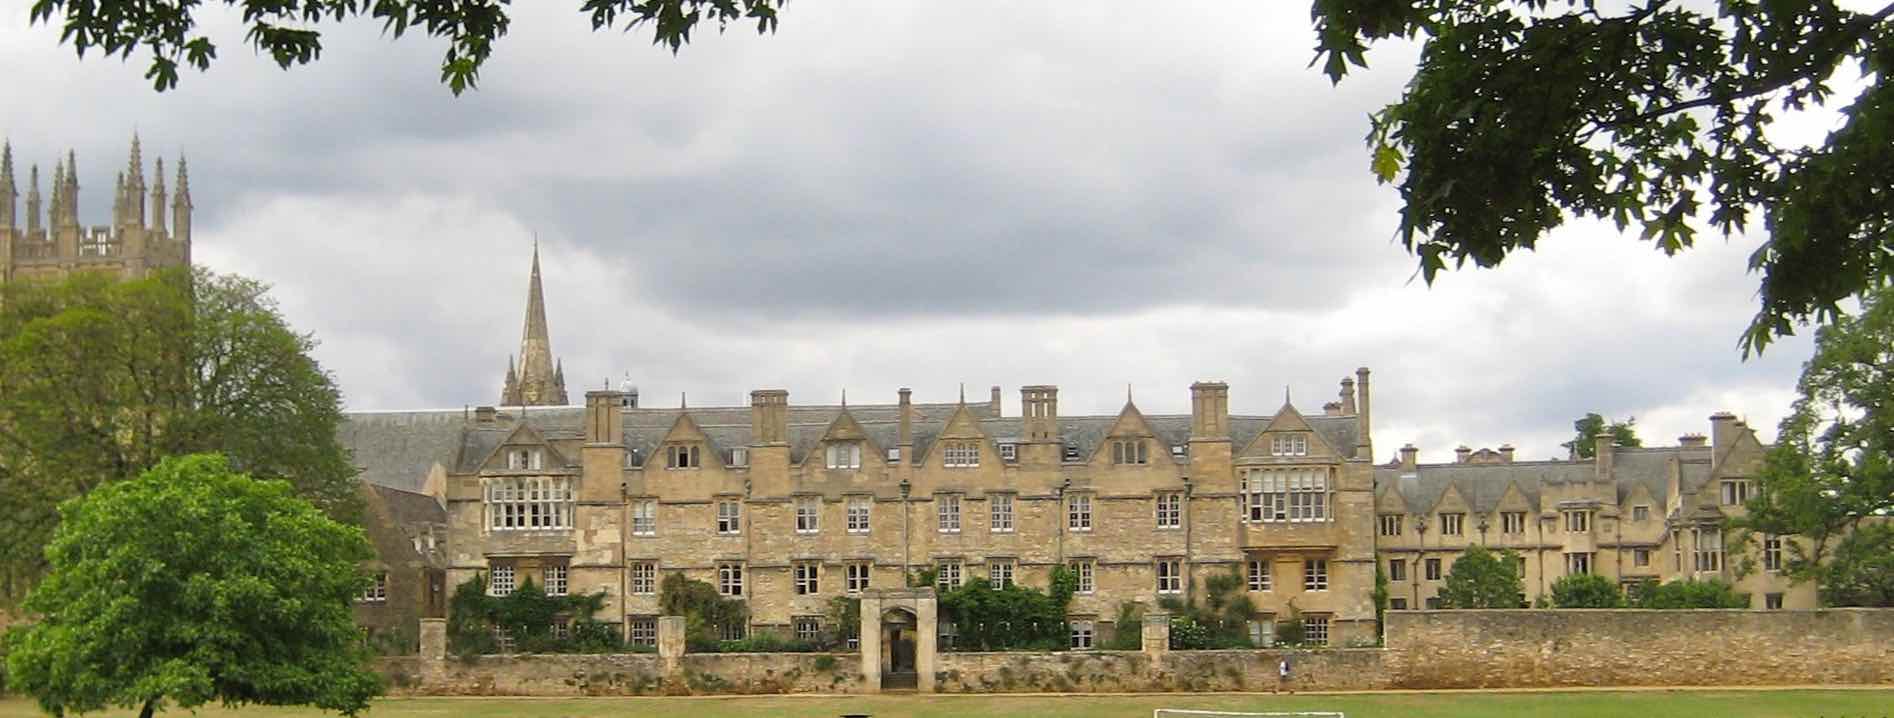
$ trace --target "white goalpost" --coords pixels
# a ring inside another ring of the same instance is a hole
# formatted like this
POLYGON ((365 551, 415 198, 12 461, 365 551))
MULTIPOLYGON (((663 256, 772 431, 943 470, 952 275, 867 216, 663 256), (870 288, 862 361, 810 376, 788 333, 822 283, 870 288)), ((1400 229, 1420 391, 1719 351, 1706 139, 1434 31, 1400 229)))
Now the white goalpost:
POLYGON ((1222 711, 1160 708, 1153 711, 1153 718, 1165 718, 1169 716, 1214 716, 1248 718, 1253 717, 1267 718, 1284 717, 1327 718, 1346 718, 1344 712, 1336 711, 1299 711, 1265 712, 1222 711))

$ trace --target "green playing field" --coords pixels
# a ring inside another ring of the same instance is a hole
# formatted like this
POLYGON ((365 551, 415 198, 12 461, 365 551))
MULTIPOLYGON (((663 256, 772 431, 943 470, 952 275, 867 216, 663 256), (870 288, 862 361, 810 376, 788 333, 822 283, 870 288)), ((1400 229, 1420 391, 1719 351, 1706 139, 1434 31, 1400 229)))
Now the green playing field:
MULTIPOLYGON (((1808 690, 1696 691, 1644 690, 1511 693, 1464 692, 1273 696, 1267 695, 1192 694, 1117 696, 770 696, 766 697, 554 699, 474 698, 389 699, 377 702, 366 715, 376 718, 501 718, 567 718, 637 716, 716 718, 731 716, 831 717, 847 714, 930 717, 969 716, 1016 716, 1034 718, 1148 718, 1157 707, 1228 711, 1344 711, 1349 718, 1465 718, 1532 716, 1568 718, 1635 716, 1662 716, 1666 718, 1877 718, 1894 714, 1894 690, 1808 690)), ((323 715, 315 710, 249 708, 236 711, 208 708, 198 714, 207 717, 240 715, 264 718, 323 715)), ((0 701, 0 718, 25 718, 42 715, 30 701, 14 698, 0 701)), ((114 711, 97 715, 124 716, 131 712, 114 711)), ((189 715, 177 709, 166 715, 189 715)))

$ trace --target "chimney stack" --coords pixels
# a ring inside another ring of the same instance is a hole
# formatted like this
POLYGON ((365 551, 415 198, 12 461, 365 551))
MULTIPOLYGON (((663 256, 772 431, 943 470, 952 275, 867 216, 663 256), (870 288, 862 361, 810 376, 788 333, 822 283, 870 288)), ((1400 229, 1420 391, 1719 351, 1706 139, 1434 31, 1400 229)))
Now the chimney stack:
POLYGON ((1224 439, 1229 438, 1228 419, 1228 384, 1221 382, 1196 382, 1191 385, 1192 409, 1191 438, 1224 439))
POLYGON ((1515 447, 1509 444, 1502 444, 1498 449, 1504 463, 1510 464, 1514 462, 1515 447))
POLYGON ((911 420, 911 388, 903 387, 898 390, 898 429, 897 442, 901 464, 911 464, 912 458, 913 442, 911 420))
POLYGON ((1356 413, 1356 406, 1355 379, 1345 376, 1341 381, 1339 412, 1344 415, 1352 415, 1356 413))
POLYGON ((1412 472, 1417 470, 1417 462, 1418 448, 1410 443, 1403 446, 1400 450, 1401 467, 1405 471, 1412 472))
POLYGON ((1602 482, 1611 480, 1613 476, 1613 469, 1615 449, 1615 436, 1607 429, 1594 436, 1595 448, 1594 458, 1596 471, 1596 479, 1602 482))
POLYGON ((1358 437, 1355 458, 1372 461, 1373 455, 1371 435, 1370 371, 1367 367, 1359 367, 1356 372, 1357 378, 1356 387, 1358 395, 1357 408, 1358 437))
POLYGON ((491 406, 480 406, 475 409, 475 420, 477 424, 488 425, 495 423, 497 411, 495 407, 491 406))
POLYGON ((1727 411, 1720 411, 1713 414, 1708 418, 1711 424, 1710 445, 1712 456, 1712 471, 1716 470, 1719 458, 1734 441, 1738 434, 1738 421, 1735 415, 1727 411))
POLYGON ((751 392, 752 406, 752 446, 777 446, 786 445, 787 390, 755 390, 751 392))
POLYGON ((1002 406, 1001 387, 997 385, 992 385, 990 392, 990 411, 992 416, 997 417, 1002 416, 1002 406))
POLYGON ((1057 414, 1057 387, 1052 385, 1035 385, 1021 387, 1023 423, 1027 442, 1059 442, 1057 414))
POLYGON ((1464 464, 1468 462, 1473 449, 1464 445, 1460 445, 1455 449, 1456 463, 1464 464))
POLYGON ((587 444, 614 445, 623 443, 622 393, 615 391, 601 390, 586 392, 585 439, 587 444))
POLYGON ((1678 441, 1681 448, 1690 449, 1696 449, 1707 448, 1707 444, 1708 440, 1706 436, 1696 433, 1689 433, 1679 437, 1678 441))

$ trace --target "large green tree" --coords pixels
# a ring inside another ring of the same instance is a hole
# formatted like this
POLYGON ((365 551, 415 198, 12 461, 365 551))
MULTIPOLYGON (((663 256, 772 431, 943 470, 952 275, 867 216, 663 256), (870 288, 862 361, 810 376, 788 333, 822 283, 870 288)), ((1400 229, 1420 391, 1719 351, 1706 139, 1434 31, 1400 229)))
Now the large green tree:
POLYGON ((52 569, 24 604, 37 621, 9 632, 7 664, 10 688, 34 696, 43 709, 57 716, 111 707, 138 708, 146 718, 169 703, 191 709, 217 700, 227 705, 310 705, 354 715, 380 690, 352 618, 351 601, 367 583, 357 564, 373 555, 362 530, 328 519, 284 482, 259 480, 234 471, 220 455, 194 455, 167 459, 136 479, 114 483, 61 505, 62 521, 47 551, 52 569))
MULTIPOLYGON (((1894 606, 1894 474, 1894 290, 1884 290, 1865 301, 1858 316, 1844 317, 1816 332, 1815 355, 1805 364, 1798 386, 1799 397, 1779 427, 1777 440, 1758 475, 1759 494, 1749 502, 1747 515, 1736 522, 1743 545, 1758 549, 1760 536, 1793 537, 1781 540, 1781 569, 1795 581, 1815 581, 1829 605, 1894 606)), ((1758 550, 1745 558, 1745 568, 1759 560, 1758 550)))
POLYGON ((1574 217, 1607 218, 1672 255, 1692 245, 1704 228, 1730 234, 1762 227, 1768 239, 1749 261, 1761 278, 1760 308, 1742 342, 1757 351, 1804 320, 1834 320, 1845 300, 1888 283, 1894 263, 1894 3, 1864 12, 1845 9, 1835 0, 1680 2, 1667 0, 1314 0, 1318 65, 1338 83, 1377 40, 1419 38, 1421 61, 1400 100, 1371 115, 1372 169, 1382 181, 1396 183, 1403 201, 1398 233, 1430 283, 1448 266, 1493 266, 1574 217), (1823 141, 1806 148, 1768 135, 1768 127, 1785 116, 1823 107, 1840 110, 1840 120, 1823 141), (1847 81, 1857 72, 1866 78, 1856 87, 1847 81))
POLYGON ((1596 438, 1599 434, 1609 432, 1618 446, 1631 447, 1642 447, 1641 440, 1637 435, 1635 428, 1635 417, 1617 422, 1609 422, 1602 416, 1596 413, 1588 413, 1583 417, 1574 421, 1575 436, 1571 445, 1579 458, 1593 458, 1596 453, 1596 438))
MULTIPOLYGON (((222 0, 222 4, 239 9, 247 28, 245 42, 286 69, 318 60, 323 49, 321 30, 324 24, 363 19, 381 23, 385 34, 398 38, 413 29, 448 42, 441 68, 441 78, 456 95, 477 84, 480 69, 509 28, 508 0, 222 0)), ((58 21, 62 27, 61 41, 72 45, 80 57, 93 50, 126 58, 142 49, 151 58, 145 76, 160 91, 176 87, 180 63, 204 70, 217 55, 217 44, 199 28, 195 15, 201 0, 159 4, 140 0, 34 0, 29 16, 34 23, 58 21)), ((594 31, 608 29, 631 30, 645 24, 653 26, 656 44, 678 50, 700 22, 713 22, 721 29, 734 22, 753 21, 760 33, 774 30, 782 0, 580 0, 577 11, 587 17, 594 31)))
POLYGON ((240 278, 182 269, 124 283, 88 273, 52 284, 17 281, 0 286, 0 580, 0 591, 13 595, 43 569, 42 549, 58 520, 58 502, 139 474, 166 456, 212 451, 226 454, 237 469, 262 478, 283 479, 336 518, 351 519, 356 499, 353 467, 335 435, 340 415, 339 394, 331 379, 310 356, 313 340, 290 329, 260 284, 240 278))
POLYGON ((1518 556, 1511 549, 1496 553, 1478 545, 1469 547, 1454 563, 1439 594, 1443 608, 1522 608, 1523 583, 1518 571, 1518 556))

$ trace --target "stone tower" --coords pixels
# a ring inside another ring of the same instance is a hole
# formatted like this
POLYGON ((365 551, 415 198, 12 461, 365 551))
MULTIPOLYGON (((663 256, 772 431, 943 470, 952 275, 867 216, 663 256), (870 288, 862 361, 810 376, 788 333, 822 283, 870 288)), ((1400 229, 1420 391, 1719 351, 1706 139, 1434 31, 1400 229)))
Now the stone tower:
POLYGON ((162 159, 157 160, 155 182, 148 195, 143 154, 140 139, 134 134, 126 166, 118 175, 110 225, 83 226, 78 209, 79 184, 75 154, 69 150, 64 158, 56 158, 48 203, 42 204, 38 164, 28 165, 28 181, 23 193, 16 183, 15 166, 11 144, 0 140, 0 283, 22 279, 53 280, 79 272, 106 274, 126 278, 145 277, 159 268, 189 266, 191 259, 191 209, 187 172, 181 157, 178 163, 178 193, 167 223, 162 159), (25 216, 20 216, 17 199, 25 194, 25 216))
POLYGON ((500 402, 504 406, 565 406, 568 402, 564 381, 562 362, 556 363, 552 356, 546 319, 538 249, 535 241, 531 268, 526 316, 517 365, 511 356, 500 402))

